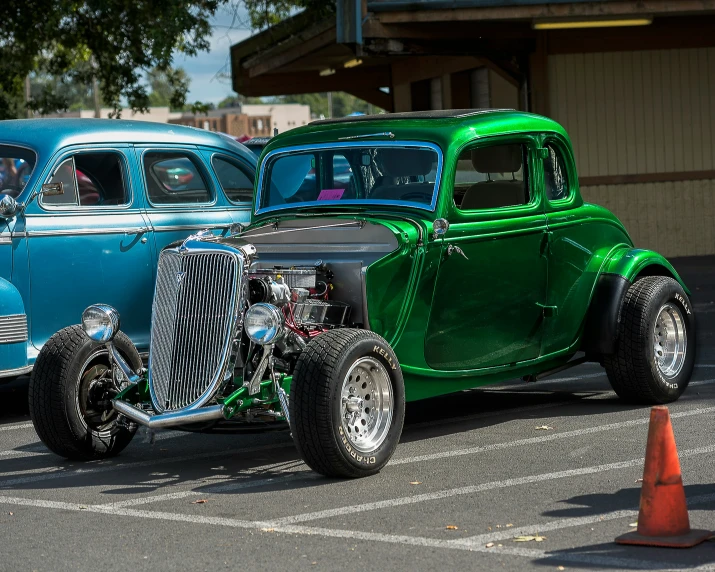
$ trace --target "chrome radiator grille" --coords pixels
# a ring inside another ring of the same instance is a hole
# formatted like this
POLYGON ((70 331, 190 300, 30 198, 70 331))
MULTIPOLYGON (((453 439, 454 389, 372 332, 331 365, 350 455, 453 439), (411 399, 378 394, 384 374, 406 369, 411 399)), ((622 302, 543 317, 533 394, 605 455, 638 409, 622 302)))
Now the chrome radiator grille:
POLYGON ((22 314, 17 315, 0 316, 0 344, 8 343, 25 342, 28 338, 28 333, 26 315, 22 314))
POLYGON ((165 250, 160 257, 153 305, 149 373, 150 388, 154 405, 159 412, 181 409, 193 405, 198 406, 211 396, 218 383, 231 340, 239 278, 239 264, 235 256, 228 252, 214 251, 191 251, 181 254, 174 250, 165 250))

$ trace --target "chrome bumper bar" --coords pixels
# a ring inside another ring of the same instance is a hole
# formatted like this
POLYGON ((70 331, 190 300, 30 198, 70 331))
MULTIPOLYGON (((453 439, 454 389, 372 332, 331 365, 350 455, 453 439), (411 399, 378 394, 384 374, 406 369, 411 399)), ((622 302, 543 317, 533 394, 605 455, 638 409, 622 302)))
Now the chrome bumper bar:
POLYGON ((207 407, 202 407, 194 410, 184 411, 179 411, 155 415, 151 415, 141 410, 126 402, 115 399, 112 403, 115 410, 132 420, 153 429, 157 429, 221 419, 224 417, 223 413, 224 409, 224 405, 218 405, 207 407))
POLYGON ((23 367, 14 369, 4 370, 0 370, 0 378, 20 376, 31 372, 34 366, 30 365, 23 367))

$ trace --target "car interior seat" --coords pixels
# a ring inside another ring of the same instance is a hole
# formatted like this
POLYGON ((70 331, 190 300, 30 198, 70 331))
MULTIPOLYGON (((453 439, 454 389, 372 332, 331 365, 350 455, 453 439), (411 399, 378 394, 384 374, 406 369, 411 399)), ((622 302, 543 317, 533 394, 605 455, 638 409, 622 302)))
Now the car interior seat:
POLYGON ((401 182, 400 179, 408 179, 419 176, 425 176, 431 172, 435 156, 435 152, 417 149, 407 149, 396 148, 383 150, 381 154, 383 175, 379 180, 379 185, 373 188, 372 197, 385 200, 400 200, 405 195, 413 193, 421 193, 432 195, 434 188, 434 183, 426 182, 401 182))
POLYGON ((526 204, 529 200, 526 181, 517 179, 515 174, 523 167, 522 150, 522 145, 518 144, 511 145, 498 145, 471 150, 471 157, 472 165, 477 172, 487 175, 487 180, 478 182, 468 188, 461 202, 460 209, 467 210, 487 209, 526 204), (512 180, 491 180, 491 174, 512 173, 512 180))

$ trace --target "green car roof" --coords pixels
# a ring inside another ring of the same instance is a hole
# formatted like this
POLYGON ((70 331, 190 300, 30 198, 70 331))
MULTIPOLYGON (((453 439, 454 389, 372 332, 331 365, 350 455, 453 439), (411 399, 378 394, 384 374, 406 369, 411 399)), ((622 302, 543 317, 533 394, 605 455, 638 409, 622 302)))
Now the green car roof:
POLYGON ((371 139, 417 140, 434 142, 445 149, 454 144, 458 145, 473 138, 514 133, 541 132, 557 132, 568 141, 568 136, 561 125, 549 118, 530 113, 506 109, 468 109, 464 110, 440 110, 357 116, 317 121, 291 130, 274 138, 266 148, 265 152, 288 146, 355 140, 363 140, 367 142, 371 139))

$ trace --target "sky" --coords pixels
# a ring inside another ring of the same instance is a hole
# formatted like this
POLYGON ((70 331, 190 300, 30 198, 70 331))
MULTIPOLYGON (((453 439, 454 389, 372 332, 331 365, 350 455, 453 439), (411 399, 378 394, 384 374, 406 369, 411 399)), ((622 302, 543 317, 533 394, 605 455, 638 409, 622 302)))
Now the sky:
POLYGON ((187 102, 191 103, 198 101, 205 103, 217 103, 226 97, 236 94, 231 88, 230 71, 230 46, 250 36, 251 33, 247 26, 247 16, 245 11, 239 11, 235 18, 232 8, 224 5, 211 20, 213 27, 213 33, 210 39, 210 48, 208 52, 203 52, 190 59, 179 53, 175 58, 174 66, 183 67, 191 79, 187 102))

